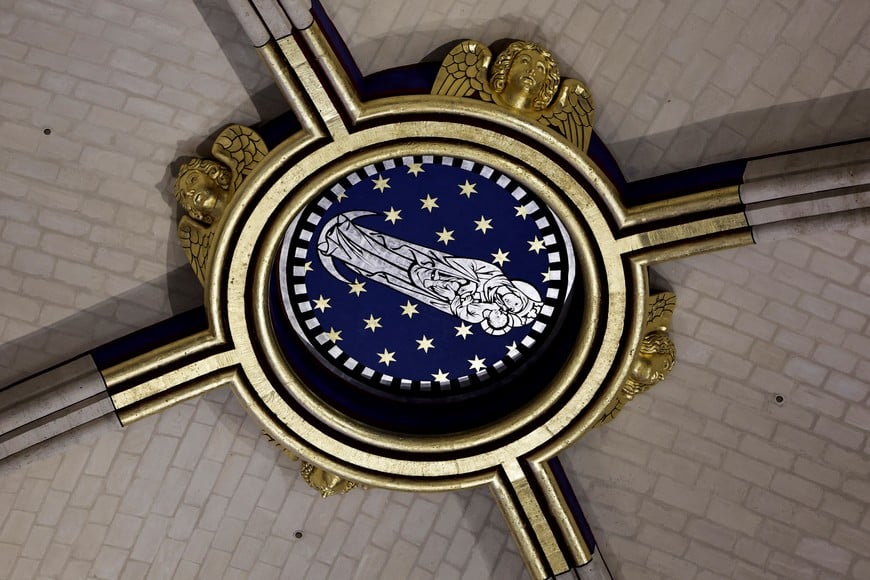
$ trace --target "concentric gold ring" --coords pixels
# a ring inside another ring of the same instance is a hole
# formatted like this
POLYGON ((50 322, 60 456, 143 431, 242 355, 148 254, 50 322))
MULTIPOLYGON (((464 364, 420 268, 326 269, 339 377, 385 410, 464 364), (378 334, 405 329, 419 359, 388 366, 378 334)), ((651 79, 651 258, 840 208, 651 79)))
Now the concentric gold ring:
MULTIPOLYGON (((244 378, 236 389, 255 415, 282 443, 335 472, 373 485, 414 489, 453 488, 484 483, 504 461, 557 449, 574 440, 588 425, 584 418, 595 414, 620 383, 627 356, 620 344, 633 344, 635 316, 630 315, 645 284, 641 270, 621 258, 606 216, 578 178, 531 146, 488 129, 440 121, 410 121, 363 130, 300 159, 270 158, 260 170, 279 176, 266 191, 245 191, 241 208, 251 207, 232 238, 226 287, 221 290, 229 307, 224 322, 240 359, 244 378), (424 154, 461 156, 497 168, 534 193, 560 218, 573 242, 578 263, 578 281, 585 285, 582 320, 569 356, 553 381, 523 408, 483 428, 433 438, 385 432, 351 418, 328 405, 306 386, 284 356, 271 330, 268 295, 269 277, 283 234, 294 217, 338 177, 363 166, 391 157, 424 154), (286 389, 291 397, 284 397, 278 389, 286 389)), ((597 197, 615 196, 612 191, 598 192, 597 197)))

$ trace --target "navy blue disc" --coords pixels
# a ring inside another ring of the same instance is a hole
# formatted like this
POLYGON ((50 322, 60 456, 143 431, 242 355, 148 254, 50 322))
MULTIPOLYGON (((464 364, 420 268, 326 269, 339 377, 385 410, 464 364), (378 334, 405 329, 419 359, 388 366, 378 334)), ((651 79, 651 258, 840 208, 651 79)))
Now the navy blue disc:
POLYGON ((575 279, 573 248, 558 219, 521 183, 493 168, 469 160, 433 155, 389 159, 358 169, 323 191, 292 223, 284 237, 276 272, 282 312, 300 341, 322 365, 352 385, 409 398, 435 399, 479 390, 499 381, 532 358, 556 326, 575 279))

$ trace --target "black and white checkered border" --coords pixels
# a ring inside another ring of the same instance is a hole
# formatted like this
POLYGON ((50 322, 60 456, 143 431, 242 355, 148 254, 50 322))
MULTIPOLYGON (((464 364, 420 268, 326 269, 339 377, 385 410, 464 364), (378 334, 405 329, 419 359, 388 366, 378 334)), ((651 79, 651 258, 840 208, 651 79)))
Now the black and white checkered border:
POLYGON ((285 311, 290 320, 296 319, 300 324, 293 326, 302 331, 308 343, 324 358, 340 368, 344 373, 365 383, 407 392, 445 392, 484 384, 489 379, 503 373, 532 351, 547 329, 556 310, 565 299, 566 289, 563 276, 567 271, 567 255, 563 245, 557 244, 562 234, 548 216, 548 212, 519 184, 500 171, 480 163, 451 156, 423 155, 398 157, 367 165, 349 174, 337 182, 312 205, 305 209, 298 220, 288 230, 282 243, 279 283, 285 311), (314 233, 323 216, 336 201, 352 187, 364 180, 401 166, 416 164, 458 167, 474 173, 497 184, 519 202, 526 200, 527 216, 532 218, 542 235, 545 247, 556 249, 548 252, 550 280, 547 291, 541 311, 528 334, 508 354, 478 373, 444 381, 427 381, 404 379, 373 369, 350 356, 336 344, 331 344, 328 335, 316 317, 305 283, 305 262, 314 233), (289 266, 292 283, 286 274, 289 266))

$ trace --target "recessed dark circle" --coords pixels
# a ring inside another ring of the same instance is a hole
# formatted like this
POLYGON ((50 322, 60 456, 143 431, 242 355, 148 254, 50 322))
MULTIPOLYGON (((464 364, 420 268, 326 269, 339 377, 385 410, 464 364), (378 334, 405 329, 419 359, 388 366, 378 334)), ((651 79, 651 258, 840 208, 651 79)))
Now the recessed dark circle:
POLYGON ((290 363, 303 374, 309 387, 338 408, 368 422, 400 430, 447 431, 469 428, 495 419, 533 397, 558 367, 550 360, 565 348, 547 349, 568 318, 578 318, 578 286, 573 244, 559 220, 527 186, 497 169, 468 159, 438 155, 420 155, 387 159, 358 168, 333 183, 310 202, 288 227, 272 275, 271 308, 273 325, 290 363), (448 404, 452 415, 447 420, 431 416, 448 404), (462 411, 459 402, 476 402, 462 411))

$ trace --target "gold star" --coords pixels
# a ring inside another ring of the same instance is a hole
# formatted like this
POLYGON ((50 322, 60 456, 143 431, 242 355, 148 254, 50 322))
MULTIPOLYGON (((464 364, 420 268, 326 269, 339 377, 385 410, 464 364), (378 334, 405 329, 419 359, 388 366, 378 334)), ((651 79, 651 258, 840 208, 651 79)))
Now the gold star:
POLYGON ((490 254, 494 257, 493 263, 497 263, 500 267, 506 262, 510 261, 508 257, 510 252, 503 252, 499 247, 497 253, 490 254))
POLYGON ((470 327, 463 322, 457 327, 453 327, 457 331, 456 336, 459 336, 466 340, 467 336, 473 334, 470 327))
POLYGON ((366 292, 365 287, 364 289, 365 282, 359 282, 357 278, 355 278, 353 283, 348 284, 350 288, 349 293, 355 294, 358 298, 362 292, 366 292))
POLYGON ((303 272, 308 272, 313 271, 313 269, 311 265, 312 263, 311 261, 307 261, 304 265, 303 272))
POLYGON ((514 208, 517 212, 515 217, 522 217, 523 220, 525 220, 527 216, 527 211, 526 206, 515 206, 514 208))
POLYGON ((477 373, 484 369, 486 365, 484 364, 486 359, 480 359, 476 354, 474 358, 467 361, 470 363, 470 370, 475 370, 477 373))
POLYGON ((402 315, 406 315, 410 318, 412 318, 414 314, 420 314, 417 310, 417 305, 410 303, 410 300, 408 300, 405 305, 401 305, 402 311, 402 315))
POLYGON ((378 353, 379 358, 379 362, 389 366, 390 362, 395 362, 396 360, 394 357, 395 351, 389 352, 386 347, 383 353, 378 353))
POLYGON ((343 192, 340 192, 336 193, 336 201, 340 203, 342 200, 347 198, 348 197, 346 193, 342 191, 343 192))
POLYGON ((396 210, 391 206, 390 210, 384 213, 386 216, 385 221, 388 221, 395 225, 396 221, 402 219, 399 214, 400 214, 401 210, 396 210))
POLYGON ((476 225, 475 231, 481 231, 485 235, 488 229, 493 229, 493 226, 491 224, 492 219, 485 219, 484 216, 481 216, 480 220, 474 221, 476 225))
POLYGON ((551 273, 548 269, 548 271, 542 273, 543 278, 543 282, 549 282, 550 280, 551 273))
POLYGON ((434 348, 433 339, 427 338, 424 333, 422 339, 416 340, 418 346, 417 350, 423 350, 426 354, 430 348, 434 348))
POLYGON ((407 165, 408 169, 408 174, 413 174, 416 178, 420 172, 426 172, 422 168, 422 163, 411 163, 407 165))
POLYGON ((420 199, 421 202, 423 202, 421 209, 427 209, 431 214, 432 209, 440 207, 436 203, 438 198, 432 198, 431 195, 427 194, 426 198, 420 199))
POLYGON ((389 178, 384 179, 379 173, 378 178, 371 181, 375 184, 373 189, 379 190, 382 194, 385 189, 390 188, 389 182, 389 178))
POLYGON ((329 304, 330 298, 324 298, 321 293, 316 301, 315 299, 315 304, 314 308, 319 310, 323 313, 328 308, 332 308, 329 304))
POLYGON ((343 340, 340 336, 342 331, 340 330, 336 331, 333 327, 330 327, 330 331, 327 334, 328 339, 335 343, 338 341, 343 340))
POLYGON ((382 326, 380 323, 381 317, 375 318, 371 313, 369 317, 370 318, 362 320, 366 323, 364 329, 370 329, 374 333, 377 328, 381 328, 382 326))
POLYGON ((452 235, 455 230, 446 230, 446 227, 444 227, 441 232, 435 232, 438 237, 438 242, 443 242, 446 246, 450 241, 454 241, 453 235, 452 235))
POLYGON ((539 240, 537 236, 535 236, 534 240, 527 242, 530 246, 529 251, 534 251, 537 255, 541 250, 545 249, 545 246, 543 240, 539 240))
POLYGON ((460 195, 466 195, 466 197, 470 199, 472 193, 477 193, 475 188, 477 184, 473 184, 466 180, 464 185, 459 185, 460 189, 460 195))
POLYGON ((439 368, 437 373, 432 374, 433 380, 437 382, 445 382, 450 381, 448 377, 449 373, 444 372, 439 368))

